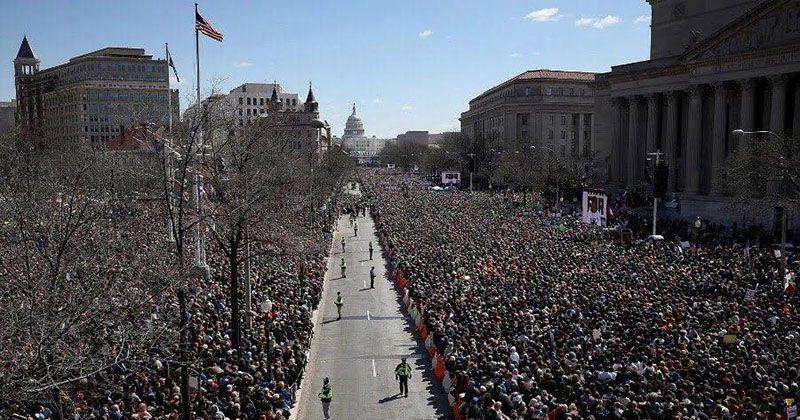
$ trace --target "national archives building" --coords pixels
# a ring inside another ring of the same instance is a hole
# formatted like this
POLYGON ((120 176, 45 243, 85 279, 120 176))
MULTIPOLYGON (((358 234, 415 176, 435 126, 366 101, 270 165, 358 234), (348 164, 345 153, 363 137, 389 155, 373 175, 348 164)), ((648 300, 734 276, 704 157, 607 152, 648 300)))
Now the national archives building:
POLYGON ((606 174, 610 185, 631 189, 644 184, 648 153, 660 150, 669 168, 669 189, 680 196, 683 216, 693 218, 697 216, 722 221, 727 200, 720 193, 716 180, 724 163, 736 147, 738 139, 730 133, 735 129, 771 131, 800 139, 800 0, 648 0, 652 7, 651 60, 612 67, 611 72, 597 75, 595 98, 597 148, 602 157, 598 163, 606 174))

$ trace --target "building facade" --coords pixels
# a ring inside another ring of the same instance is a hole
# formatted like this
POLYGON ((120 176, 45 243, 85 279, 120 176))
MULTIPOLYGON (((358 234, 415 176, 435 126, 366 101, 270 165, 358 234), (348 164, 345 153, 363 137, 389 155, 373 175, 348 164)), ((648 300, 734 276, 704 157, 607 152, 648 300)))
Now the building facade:
POLYGON ((412 143, 420 145, 429 145, 429 131, 407 131, 406 133, 400 134, 395 138, 398 143, 412 143))
POLYGON ((55 140, 88 140, 98 145, 117 138, 125 130, 144 124, 168 125, 171 113, 174 119, 178 119, 179 101, 178 91, 170 89, 167 62, 145 54, 144 49, 134 48, 110 47, 72 58, 67 63, 43 70, 38 69, 40 63, 25 36, 14 61, 17 106, 16 121, 23 133, 34 132, 55 140))
POLYGON ((292 150, 310 156, 317 156, 331 148, 331 131, 330 126, 327 122, 320 119, 319 106, 310 84, 306 100, 298 110, 293 103, 284 105, 278 93, 278 86, 275 85, 264 112, 260 112, 247 126, 257 131, 264 139, 285 145, 292 150))
POLYGON ((16 112, 16 99, 8 102, 0 102, 0 135, 11 131, 15 128, 16 112))
POLYGON ((343 148, 349 152, 359 165, 372 165, 377 163, 379 154, 385 145, 385 140, 374 136, 370 137, 366 136, 363 122, 357 114, 355 103, 353 105, 352 112, 346 123, 343 136, 339 139, 343 148))
POLYGON ((607 153, 606 166, 608 182, 631 189, 644 183, 647 153, 660 151, 669 168, 668 183, 670 191, 679 193, 684 214, 723 221, 726 199, 722 195, 717 181, 726 160, 736 148, 738 140, 731 132, 736 129, 751 130, 770 130, 781 135, 800 136, 800 0, 648 0, 652 7, 651 60, 612 67, 612 71, 597 77, 598 142, 607 153))
POLYGON ((552 149, 563 156, 570 152, 588 154, 593 151, 594 103, 593 91, 594 73, 566 71, 532 70, 523 73, 486 91, 470 101, 468 110, 460 115, 461 132, 475 143, 489 149, 505 149, 540 145, 552 149))

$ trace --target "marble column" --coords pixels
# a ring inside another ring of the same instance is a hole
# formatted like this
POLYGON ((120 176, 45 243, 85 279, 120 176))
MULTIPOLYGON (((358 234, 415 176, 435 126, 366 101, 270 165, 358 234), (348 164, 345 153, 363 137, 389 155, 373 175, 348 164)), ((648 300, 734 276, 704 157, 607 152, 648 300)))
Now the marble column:
POLYGON ((612 98, 610 102, 612 114, 611 119, 611 125, 612 145, 611 149, 612 167, 612 179, 617 182, 623 183, 625 179, 624 174, 622 154, 625 149, 622 140, 621 142, 622 132, 621 117, 622 115, 621 110, 622 106, 620 98, 612 98))
POLYGON ((797 78, 795 82, 794 108, 793 125, 793 129, 792 136, 795 140, 800 138, 800 78, 797 78))
POLYGON ((578 142, 576 150, 576 154, 579 158, 583 156, 583 151, 585 142, 584 127, 584 114, 580 113, 578 116, 578 142))
POLYGON ((664 129, 664 145, 665 161, 668 166, 668 191, 675 191, 676 170, 677 164, 676 160, 677 138, 678 107, 677 100, 678 92, 665 92, 666 112, 666 121, 664 129))
POLYGON ((786 106, 786 80, 783 74, 769 78, 770 82, 772 94, 772 98, 770 112, 770 131, 783 136, 785 126, 786 106))
POLYGON ((657 147, 658 125, 659 118, 658 99, 655 93, 647 96, 647 134, 646 153, 656 152, 657 147))
POLYGON ((638 182, 639 178, 638 168, 640 167, 639 156, 637 152, 639 140, 638 136, 639 132, 639 102, 637 96, 632 96, 628 98, 629 105, 628 112, 629 123, 628 121, 627 150, 627 184, 629 187, 633 186, 638 182))
POLYGON ((712 193, 717 194, 721 192, 718 184, 720 172, 725 162, 725 139, 727 135, 726 122, 727 89, 723 82, 718 82, 713 85, 714 93, 714 108, 712 152, 712 170, 711 189, 712 193))
POLYGON ((595 132, 595 118, 593 113, 591 114, 587 114, 590 120, 589 138, 587 140, 587 144, 584 151, 584 157, 588 158, 591 157, 592 153, 594 149, 594 142, 596 137, 595 132))
POLYGON ((688 193, 697 193, 699 189, 700 160, 702 136, 702 86, 694 85, 687 90, 689 111, 688 112, 686 145, 684 155, 684 171, 685 179, 684 191, 688 193))
POLYGON ((755 116, 754 112, 755 100, 755 84, 753 79, 746 79, 738 81, 741 89, 741 127, 737 127, 746 131, 750 131, 754 130, 755 124, 755 116))

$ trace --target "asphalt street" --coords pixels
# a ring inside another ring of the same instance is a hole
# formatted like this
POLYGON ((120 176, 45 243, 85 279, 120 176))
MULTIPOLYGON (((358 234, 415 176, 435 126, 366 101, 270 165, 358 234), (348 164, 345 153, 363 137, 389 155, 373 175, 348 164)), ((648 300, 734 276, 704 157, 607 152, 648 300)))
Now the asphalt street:
MULTIPOLYGON (((347 216, 340 216, 326 275, 323 293, 310 352, 310 358, 293 417, 300 420, 323 419, 321 404, 317 396, 325 377, 330 378, 333 394, 330 413, 332 419, 438 419, 451 417, 445 393, 430 372, 430 364, 422 345, 418 343, 414 334, 413 322, 401 308, 400 296, 387 276, 386 265, 376 236, 372 219, 367 211, 367 217, 357 217, 358 233, 356 237, 347 216), (409 397, 405 398, 399 395, 399 386, 394 375, 394 369, 404 355, 414 370, 409 383, 409 397), (337 312, 334 302, 337 292, 341 292, 344 300, 341 320, 337 320, 337 312), (370 289, 369 270, 374 266, 376 274, 375 289, 370 289), (342 277, 340 268, 341 258, 347 263, 346 277, 342 277), (368 244, 371 240, 374 246, 373 261, 369 260, 368 244), (342 236, 346 242, 344 253, 341 247, 342 236)), ((348 192, 359 194, 357 189, 348 192)))

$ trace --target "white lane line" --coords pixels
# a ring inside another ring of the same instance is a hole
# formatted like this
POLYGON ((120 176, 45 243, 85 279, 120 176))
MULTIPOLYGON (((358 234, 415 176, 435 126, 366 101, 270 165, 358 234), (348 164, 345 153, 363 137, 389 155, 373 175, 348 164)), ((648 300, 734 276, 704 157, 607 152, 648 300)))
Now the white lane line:
POLYGON ((375 361, 375 359, 372 359, 372 367, 373 377, 376 377, 377 375, 375 361))
POLYGON ((367 320, 371 320, 370 314, 369 310, 366 310, 366 316, 367 320))
POLYGON ((363 283, 363 287, 366 288, 366 281, 364 278, 363 283))

